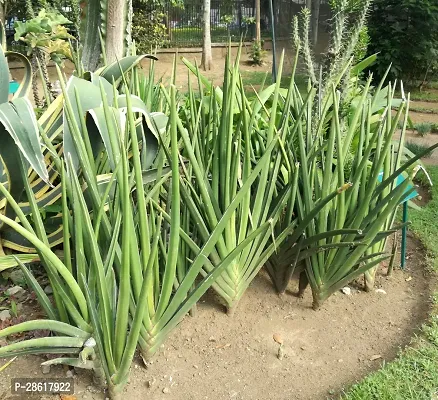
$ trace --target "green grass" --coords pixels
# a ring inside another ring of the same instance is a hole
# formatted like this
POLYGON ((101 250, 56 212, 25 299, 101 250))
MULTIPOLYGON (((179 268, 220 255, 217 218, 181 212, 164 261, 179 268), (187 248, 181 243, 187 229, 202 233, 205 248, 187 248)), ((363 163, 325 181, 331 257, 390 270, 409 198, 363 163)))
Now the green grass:
POLYGON ((434 89, 438 89, 438 81, 433 81, 429 82, 426 86, 428 88, 434 89))
POLYGON ((411 92, 411 100, 423 101, 436 102, 438 101, 438 92, 418 91, 415 91, 411 92))
MULTIPOLYGON (((183 28, 176 28, 172 29, 171 42, 169 43, 181 46, 182 45, 192 46, 195 45, 202 45, 203 36, 202 29, 197 27, 185 27, 183 28)), ((220 42, 228 42, 228 30, 224 27, 218 27, 211 30, 211 38, 213 43, 220 42)), ((231 37, 234 38, 240 39, 240 35, 239 32, 235 30, 231 30, 230 33, 231 37)))
MULTIPOLYGON (((342 396, 342 400, 438 400, 438 316, 436 311, 422 329, 422 333, 415 339, 410 347, 402 352, 396 360, 387 364, 377 372, 373 373, 350 389, 347 394, 342 396)), ((431 268, 438 272, 438 166, 432 166, 428 170, 434 184, 432 191, 432 199, 423 209, 410 211, 410 217, 412 224, 410 229, 415 232, 426 248, 431 268)), ((434 298, 434 304, 438 306, 438 292, 434 298)))
POLYGON ((438 347, 432 344, 426 342, 421 344, 419 349, 411 348, 404 352, 403 356, 396 361, 386 365, 383 369, 367 378, 361 383, 355 386, 348 395, 343 398, 350 400, 432 400, 438 398, 433 396, 438 395, 438 347))
POLYGON ((423 243, 433 260, 434 270, 438 271, 438 166, 429 166, 427 170, 434 184, 432 188, 432 200, 421 211, 417 210, 412 210, 410 213, 410 218, 412 221, 412 229, 423 243))
POLYGON ((411 100, 426 101, 438 101, 438 82, 431 82, 425 87, 420 91, 417 86, 410 89, 411 96, 411 100))
MULTIPOLYGON (((410 92, 411 100, 423 101, 438 102, 438 82, 429 82, 420 92, 419 87, 420 82, 418 82, 418 85, 412 85, 404 88, 408 92, 410 92)), ((400 91, 399 94, 400 96, 400 91)))
POLYGON ((410 106, 410 111, 415 112, 427 114, 438 114, 438 109, 431 108, 419 107, 412 105, 414 106, 410 106))

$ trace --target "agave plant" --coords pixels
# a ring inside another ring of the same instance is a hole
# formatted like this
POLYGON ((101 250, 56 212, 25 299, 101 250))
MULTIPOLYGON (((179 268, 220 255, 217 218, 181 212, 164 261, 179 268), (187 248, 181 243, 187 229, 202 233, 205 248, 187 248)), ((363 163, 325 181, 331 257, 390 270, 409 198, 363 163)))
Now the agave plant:
MULTIPOLYGON (((78 166, 77 157, 72 141, 71 128, 66 116, 64 94, 60 95, 37 120, 29 101, 25 98, 31 87, 31 68, 28 60, 22 54, 6 53, 21 58, 27 67, 27 74, 11 103, 4 103, 1 120, 5 130, 4 134, 14 139, 5 138, 1 151, 5 168, 1 169, 2 179, 26 216, 30 213, 30 205, 24 193, 24 183, 18 167, 20 163, 20 152, 29 161, 30 167, 27 178, 37 199, 38 207, 45 215, 44 222, 48 235, 48 244, 53 247, 63 242, 64 236, 62 228, 62 219, 60 202, 62 189, 59 177, 59 158, 65 151, 72 154, 74 165, 78 166), (42 141, 46 149, 41 148, 42 141)), ((142 55, 123 59, 116 63, 110 64, 100 69, 93 74, 84 74, 84 78, 72 77, 67 84, 66 94, 74 110, 77 124, 81 124, 80 120, 92 109, 98 107, 102 104, 100 85, 104 87, 112 105, 115 89, 118 94, 122 75, 131 72, 142 59, 154 56, 142 55), (112 81, 117 85, 113 88, 112 81)), ((7 225, 1 224, 1 247, 20 253, 18 257, 24 262, 37 261, 38 257, 32 244, 7 225)), ((163 130, 167 120, 162 113, 153 113, 145 120, 142 133, 149 142, 149 150, 157 149, 158 141, 150 132, 158 125, 163 130)), ((95 172, 101 185, 106 185, 108 168, 108 157, 97 160, 95 172)), ((87 143, 89 151, 97 153, 102 148, 100 135, 93 134, 87 143)), ((7 93, 8 73, 6 58, 1 52, 0 59, 5 93, 7 93)), ((1 269, 8 268, 17 265, 12 255, 3 255, 1 269)), ((89 126, 94 124, 94 132, 97 132, 100 115, 89 114, 86 120, 89 126)), ((0 197, 2 212, 12 218, 13 211, 4 197, 0 197)), ((137 121, 138 130, 141 122, 137 121)), ((150 163, 150 155, 146 163, 150 163)))
MULTIPOLYGON (((31 84, 31 69, 29 61, 20 54, 9 52, 4 53, 3 48, 0 47, 0 75, 1 79, 0 118, 0 135, 2 143, 0 147, 0 155, 2 159, 0 166, 0 176, 9 189, 12 196, 18 201, 22 199, 24 188, 23 176, 19 172, 19 166, 24 158, 34 172, 34 177, 39 178, 44 185, 49 182, 49 175, 47 170, 38 132, 37 122, 31 104, 26 97, 29 92, 31 84), (9 88, 9 70, 6 56, 12 56, 20 59, 25 67, 25 76, 13 98, 10 102, 8 98, 9 88)), ((10 247, 11 242, 5 239, 5 226, 0 224, 0 253, 1 257, 0 270, 17 264, 14 258, 5 254, 4 247, 10 247)), ((15 217, 15 212, 4 198, 0 198, 1 212, 11 218, 15 217)), ((23 261, 29 262, 35 260, 37 254, 23 254, 18 257, 23 261)))

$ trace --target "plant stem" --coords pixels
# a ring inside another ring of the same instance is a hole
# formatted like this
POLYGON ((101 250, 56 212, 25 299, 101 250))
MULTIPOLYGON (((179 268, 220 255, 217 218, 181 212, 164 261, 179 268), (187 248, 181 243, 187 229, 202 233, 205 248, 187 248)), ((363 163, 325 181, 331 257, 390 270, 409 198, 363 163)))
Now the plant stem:
POLYGON ((227 313, 227 314, 229 317, 233 317, 235 314, 235 313, 239 300, 233 300, 232 305, 233 306, 229 306, 229 304, 226 309, 227 313))
POLYGON ((37 54, 38 59, 40 63, 42 74, 45 82, 50 94, 54 100, 56 97, 56 91, 54 91, 53 86, 50 80, 49 73, 48 75, 47 63, 46 58, 42 50, 37 48, 35 50, 37 54))
POLYGON ((38 66, 37 55, 35 51, 32 55, 31 63, 32 69, 32 78, 33 76, 32 83, 32 88, 35 104, 36 107, 41 108, 42 106, 42 102, 39 96, 39 92, 38 88, 37 77, 38 66))
POLYGON ((302 298, 304 297, 304 293, 306 289, 309 285, 309 281, 307 275, 308 274, 304 271, 300 272, 299 285, 298 297, 302 298))
POLYGON ((110 400, 122 400, 122 390, 124 385, 114 385, 111 383, 109 383, 108 386, 108 395, 110 400))
POLYGON ((398 249, 398 247, 397 232, 395 232, 393 240, 394 240, 392 249, 392 253, 391 258, 389 262, 387 273, 387 276, 391 276, 394 268, 395 257, 398 249))

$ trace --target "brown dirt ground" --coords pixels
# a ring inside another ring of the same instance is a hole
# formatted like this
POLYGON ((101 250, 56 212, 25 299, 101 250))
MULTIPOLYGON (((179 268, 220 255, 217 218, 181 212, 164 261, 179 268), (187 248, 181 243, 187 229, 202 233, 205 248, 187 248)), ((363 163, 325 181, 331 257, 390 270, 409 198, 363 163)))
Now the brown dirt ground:
MULTIPOLYGON (((438 114, 434 113, 425 113, 410 111, 409 114, 410 117, 414 123, 430 122, 432 123, 433 122, 437 123, 438 121, 438 114)), ((424 102, 424 104, 428 104, 427 108, 437 110, 430 105, 433 105, 438 104, 438 103, 428 102, 424 102)), ((412 104, 423 104, 423 102, 412 102, 412 104)))
MULTIPOLYGON (((295 282, 291 284, 290 293, 282 297, 276 295, 265 273, 260 273, 242 299, 234 318, 225 314, 214 294, 209 293, 201 300, 196 318, 187 317, 168 339, 152 363, 145 370, 139 359, 135 360, 130 379, 123 395, 126 399, 180 400, 223 399, 315 400, 338 396, 343 389, 395 357, 400 348, 406 345, 427 317, 430 307, 430 297, 434 284, 425 269, 424 252, 416 238, 409 237, 407 271, 395 270, 390 279, 384 275, 384 266, 379 272, 376 287, 384 289, 386 294, 374 292, 368 293, 359 290, 359 285, 351 285, 352 295, 348 296, 339 292, 328 300, 319 311, 312 311, 310 292, 301 300, 294 296, 295 282), (284 339, 286 357, 281 361, 276 358, 278 346, 272 339, 276 332, 284 339)), ((0 399, 25 399, 25 397, 11 397, 9 385, 11 377, 65 377, 66 369, 61 366, 53 368, 50 375, 42 375, 39 364, 43 359, 35 355, 16 359, 0 376, 0 399)), ((106 396, 92 385, 88 372, 80 371, 75 377, 76 399, 101 400, 106 396)), ((42 396, 43 400, 56 400, 58 396, 42 396)), ((1 366, 7 360, 0 360, 1 366)))
MULTIPOLYGON (((438 142, 438 133, 433 133, 429 134, 423 137, 419 135, 413 131, 407 131, 406 136, 406 140, 416 142, 420 144, 431 146, 438 142)), ((413 122, 414 123, 420 123, 425 122, 434 123, 438 123, 438 114, 434 113, 423 113, 410 111, 409 115, 413 122)), ((438 110, 438 102, 430 102, 412 101, 411 104, 413 106, 426 108, 432 110, 438 110)), ((422 160, 425 165, 438 165, 438 152, 436 149, 429 158, 423 158, 422 160)), ((397 138, 398 134, 396 133, 395 137, 397 138)))
MULTIPOLYGON (((184 57, 194 64, 201 61, 201 53, 181 53, 176 55, 177 60, 176 79, 176 84, 177 88, 187 90, 188 86, 188 69, 179 58, 184 57)), ((212 70, 206 71, 202 71, 202 74, 215 84, 220 85, 223 79, 226 49, 219 48, 214 51, 212 70)), ((165 80, 170 78, 172 73, 174 53, 157 54, 158 60, 155 64, 155 73, 156 79, 162 78, 165 80)), ((270 56, 266 57, 267 62, 262 66, 255 66, 250 64, 247 49, 243 48, 240 66, 242 71, 257 72, 271 71, 272 65, 270 61, 270 56)), ((23 78, 24 71, 19 63, 15 62, 10 62, 11 77, 20 83, 23 78)), ((48 72, 52 82, 59 80, 55 66, 49 65, 48 72)), ((70 62, 65 62, 65 67, 63 71, 66 76, 70 76, 74 70, 74 65, 70 62)), ((144 60, 141 66, 147 70, 149 67, 149 60, 144 60)), ((285 58, 285 71, 289 66, 291 60, 285 58)), ((39 89, 41 94, 43 93, 41 84, 39 82, 39 89)), ((192 84, 195 85, 195 80, 192 74, 192 84)), ((236 53, 235 47, 232 54, 236 53)))

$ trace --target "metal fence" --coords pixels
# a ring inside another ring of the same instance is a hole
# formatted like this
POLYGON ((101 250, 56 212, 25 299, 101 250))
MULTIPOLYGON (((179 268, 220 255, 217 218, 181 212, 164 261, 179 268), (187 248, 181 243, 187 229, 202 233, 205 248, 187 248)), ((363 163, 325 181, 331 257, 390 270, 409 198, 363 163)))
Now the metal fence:
MULTIPOLYGON (((254 17, 255 12, 253 0, 239 0, 229 1, 211 0, 211 33, 212 43, 226 43, 230 37, 232 41, 239 41, 243 36, 246 40, 250 40, 254 37, 255 31, 254 24, 248 23, 248 19, 254 17)), ((168 28, 168 42, 171 47, 192 47, 202 45, 203 19, 203 0, 184 1, 184 8, 172 6, 171 2, 166 3, 164 12, 166 16, 166 21, 168 28)), ((262 23, 262 33, 269 36, 269 30, 267 25, 262 23)))
MULTIPOLYGON (((211 33, 212 43, 225 43, 230 39, 237 42, 243 37, 247 40, 252 40, 255 35, 255 25, 248 22, 248 18, 255 18, 255 0, 230 0, 226 1, 216 0, 211 0, 211 33)), ((202 45, 203 0, 186 0, 183 7, 173 7, 171 0, 165 3, 164 13, 168 34, 168 47, 194 47, 202 45)), ((289 39, 291 34, 291 24, 293 16, 297 15, 306 4, 306 0, 273 0, 274 21, 276 29, 276 38, 280 40, 289 39)), ((262 1, 261 12, 261 29, 262 37, 271 38, 271 23, 270 12, 267 1, 262 1)), ((326 22, 329 17, 327 0, 321 0, 320 17, 320 31, 324 31, 326 22)))

